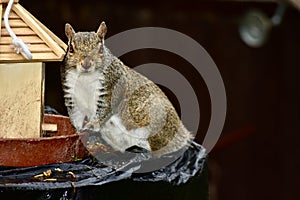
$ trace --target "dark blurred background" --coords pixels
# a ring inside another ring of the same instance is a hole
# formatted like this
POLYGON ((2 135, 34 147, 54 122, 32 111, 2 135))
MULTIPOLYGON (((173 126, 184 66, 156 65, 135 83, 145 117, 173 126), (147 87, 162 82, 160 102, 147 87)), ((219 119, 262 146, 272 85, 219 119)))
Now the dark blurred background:
MULTIPOLYGON (((102 20, 106 21, 108 28, 107 37, 129 29, 148 26, 164 27, 179 31, 191 37, 205 48, 217 65, 225 84, 227 96, 227 116, 223 131, 218 143, 209 155, 210 199, 215 200, 251 200, 282 199, 289 200, 296 199, 299 195, 300 163, 298 154, 300 141, 300 82, 298 77, 300 70, 299 60, 300 38, 300 13, 293 5, 288 3, 287 9, 281 24, 271 30, 267 42, 259 48, 250 47, 242 41, 238 31, 242 19, 245 13, 253 8, 259 10, 269 17, 273 15, 277 7, 276 1, 266 0, 256 1, 220 0, 204 1, 181 0, 147 1, 129 1, 87 0, 83 1, 51 0, 20 0, 22 5, 65 42, 64 27, 66 22, 71 23, 74 29, 82 31, 96 31, 102 20)), ((138 50, 126 54, 120 58, 129 66, 133 67, 150 62, 156 62, 171 66, 179 71, 188 79, 195 90, 200 104, 201 114, 200 128, 196 140, 201 143, 205 135, 210 119, 210 100, 206 86, 202 79, 185 60, 169 52, 157 50, 138 50)), ((60 81, 59 63, 46 63, 46 104, 66 115, 60 81)), ((171 91, 166 90, 178 110, 179 106, 171 91)))

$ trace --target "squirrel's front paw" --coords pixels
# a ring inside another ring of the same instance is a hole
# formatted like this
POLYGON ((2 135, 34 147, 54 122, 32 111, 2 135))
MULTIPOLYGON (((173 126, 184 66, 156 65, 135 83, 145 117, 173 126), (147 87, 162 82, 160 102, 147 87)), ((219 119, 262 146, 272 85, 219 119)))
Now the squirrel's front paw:
POLYGON ((100 129, 100 124, 97 122, 86 122, 85 124, 84 122, 82 129, 85 130, 99 131, 100 129))

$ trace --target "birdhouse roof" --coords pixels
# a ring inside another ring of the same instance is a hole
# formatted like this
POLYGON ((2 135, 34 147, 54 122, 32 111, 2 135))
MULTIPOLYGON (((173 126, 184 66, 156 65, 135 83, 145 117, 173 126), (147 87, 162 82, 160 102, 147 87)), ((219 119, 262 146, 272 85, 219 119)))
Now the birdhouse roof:
POLYGON ((32 60, 29 61, 24 58, 21 54, 17 54, 11 45, 12 39, 9 34, 5 27, 3 18, 5 10, 8 0, 0 0, 0 16, 2 16, 0 23, 0 63, 15 62, 30 62, 61 61, 65 54, 66 44, 62 41, 46 27, 18 3, 18 0, 16 0, 12 7, 9 17, 9 23, 12 30, 18 38, 22 39, 25 43, 29 45, 30 50, 32 54, 32 60))

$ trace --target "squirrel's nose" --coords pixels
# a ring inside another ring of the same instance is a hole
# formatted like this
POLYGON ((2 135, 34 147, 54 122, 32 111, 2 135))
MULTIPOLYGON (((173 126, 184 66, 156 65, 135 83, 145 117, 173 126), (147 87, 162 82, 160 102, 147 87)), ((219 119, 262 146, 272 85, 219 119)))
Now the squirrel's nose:
POLYGON ((82 68, 86 69, 86 70, 90 68, 92 64, 93 63, 89 60, 91 59, 85 59, 81 61, 81 64, 82 68))

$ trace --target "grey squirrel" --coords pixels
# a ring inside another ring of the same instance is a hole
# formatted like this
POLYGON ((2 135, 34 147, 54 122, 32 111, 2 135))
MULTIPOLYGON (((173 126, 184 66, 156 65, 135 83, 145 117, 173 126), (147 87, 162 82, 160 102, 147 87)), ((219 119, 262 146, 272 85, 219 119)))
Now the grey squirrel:
POLYGON ((103 21, 96 32, 75 32, 69 23, 65 25, 65 32, 68 39, 68 48, 62 69, 62 81, 66 106, 72 123, 78 132, 84 130, 90 130, 99 133, 106 143, 110 145, 114 150, 122 152, 134 146, 144 149, 157 155, 161 155, 174 152, 187 146, 193 138, 192 134, 185 128, 172 104, 158 86, 141 74, 123 64, 117 57, 115 57, 105 45, 104 40, 107 30, 106 24, 103 21))

